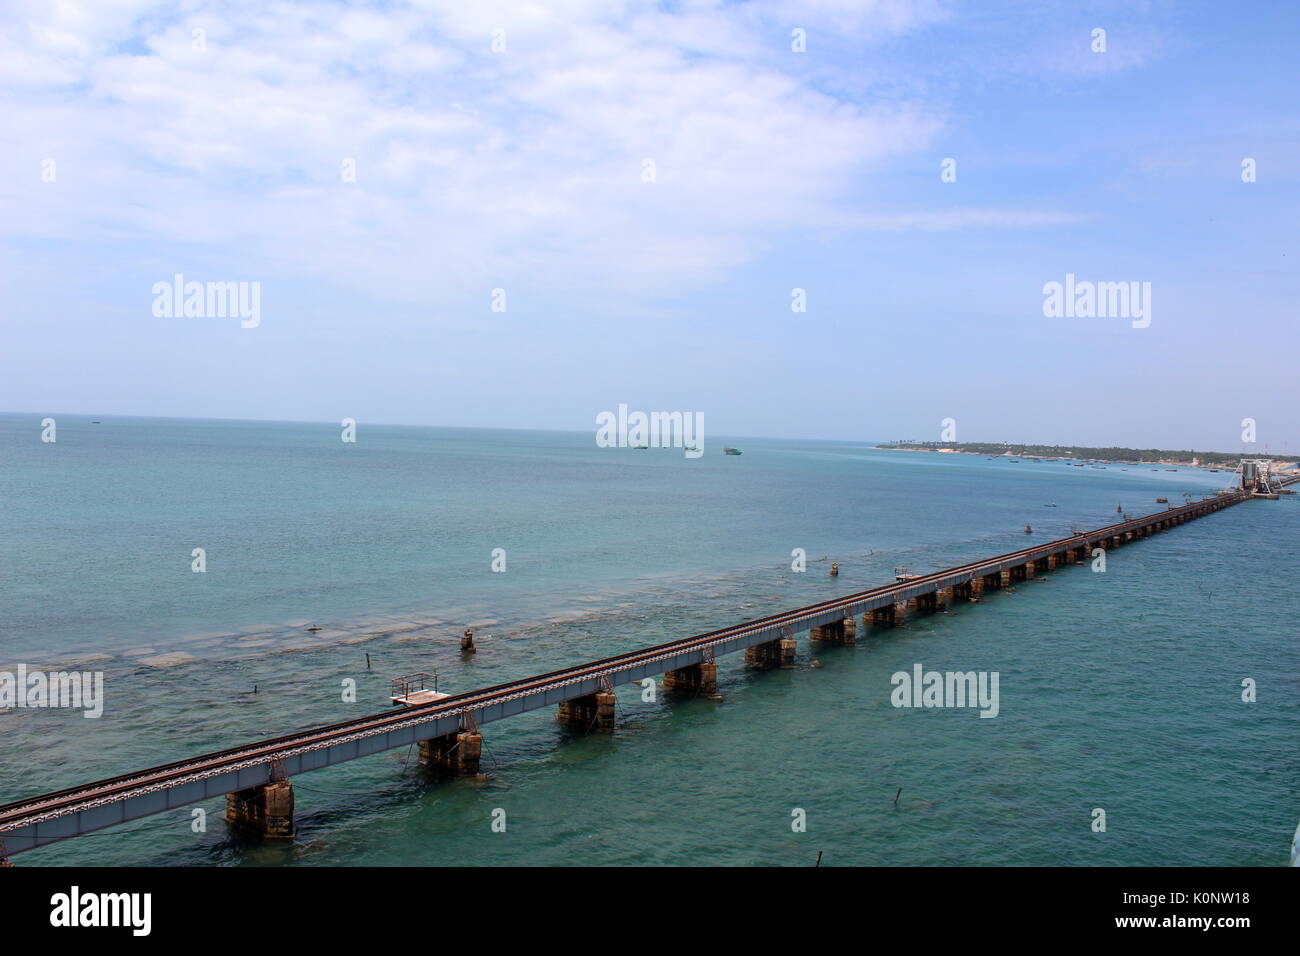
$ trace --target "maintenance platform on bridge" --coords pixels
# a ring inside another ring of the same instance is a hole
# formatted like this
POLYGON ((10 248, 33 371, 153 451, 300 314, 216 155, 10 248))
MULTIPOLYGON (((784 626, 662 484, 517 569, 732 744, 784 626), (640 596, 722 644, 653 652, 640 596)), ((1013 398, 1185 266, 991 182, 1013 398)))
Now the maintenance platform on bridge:
POLYGON ((447 698, 451 695, 438 691, 437 677, 436 673, 418 673, 393 679, 390 699, 396 705, 411 707, 429 704, 447 698))

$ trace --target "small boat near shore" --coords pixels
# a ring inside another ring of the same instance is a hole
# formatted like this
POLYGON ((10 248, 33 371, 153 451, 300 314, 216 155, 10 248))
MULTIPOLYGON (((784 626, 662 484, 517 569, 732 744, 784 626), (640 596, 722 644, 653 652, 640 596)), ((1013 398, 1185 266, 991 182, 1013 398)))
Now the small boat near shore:
POLYGON ((723 451, 725 455, 729 455, 738 456, 743 453, 738 449, 730 447, 724 447, 723 451))

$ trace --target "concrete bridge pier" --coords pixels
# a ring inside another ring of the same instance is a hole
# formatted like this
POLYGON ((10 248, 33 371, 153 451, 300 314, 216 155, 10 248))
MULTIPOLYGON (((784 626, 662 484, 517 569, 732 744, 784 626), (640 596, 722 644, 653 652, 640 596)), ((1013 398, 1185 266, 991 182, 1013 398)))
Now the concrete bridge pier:
MULTIPOLYGON (((1004 569, 989 577, 997 579, 993 586, 1000 588, 1007 588, 1011 586, 1014 577, 1012 569, 1004 569)), ((988 583, 992 584, 994 582, 990 581, 988 583)))
POLYGON ((810 628, 810 639, 814 641, 855 645, 857 624, 855 619, 851 617, 838 621, 834 621, 819 627, 810 628))
POLYGON ((910 599, 907 603, 908 610, 930 613, 934 612, 937 606, 935 592, 918 595, 910 599))
POLYGON ((873 610, 869 612, 871 616, 871 623, 876 626, 890 626, 894 627, 903 625, 906 621, 907 607, 906 602, 895 602, 873 610))
POLYGON ((1053 554, 1046 557, 1046 569, 1049 571, 1055 571, 1058 565, 1058 556, 1053 554))
POLYGON ((954 587, 939 588, 934 594, 934 610, 939 611, 946 610, 953 603, 954 597, 954 587))
POLYGON ((663 686, 666 692, 693 695, 703 694, 712 695, 717 693, 717 664, 711 660, 678 669, 666 671, 663 676, 663 686))
POLYGON ((427 767, 441 770, 460 775, 473 775, 479 772, 482 743, 481 734, 476 730, 463 730, 458 732, 428 739, 419 742, 419 758, 427 767))
POLYGON ((781 639, 779 643, 780 659, 780 666, 785 667, 794 667, 796 662, 796 657, 798 645, 797 639, 791 637, 781 639))
POLYGON ((770 641, 750 646, 745 650, 744 661, 747 666, 754 669, 765 670, 779 666, 781 658, 781 639, 770 641))
POLYGON ((603 691, 577 697, 560 703, 558 707, 558 718, 560 722, 580 730, 613 731, 615 727, 615 711, 616 697, 612 691, 603 691))
POLYGON ((843 639, 843 621, 833 621, 824 625, 811 628, 809 633, 811 641, 834 643, 841 643, 843 639))
POLYGON ((230 827, 246 834, 269 838, 284 839, 292 838, 294 834, 294 796, 291 783, 287 780, 280 780, 227 794, 225 818, 230 827))

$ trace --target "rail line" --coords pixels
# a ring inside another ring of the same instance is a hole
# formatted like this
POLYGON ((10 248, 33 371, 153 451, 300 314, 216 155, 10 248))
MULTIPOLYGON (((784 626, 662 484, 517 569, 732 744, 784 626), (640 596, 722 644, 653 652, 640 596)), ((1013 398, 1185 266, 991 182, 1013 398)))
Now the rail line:
POLYGON ((589 694, 602 681, 615 685, 694 663, 794 632, 994 573, 1007 568, 1157 526, 1162 527, 1240 503, 1251 496, 1245 491, 1233 491, 1112 525, 801 607, 666 643, 459 694, 435 702, 308 729, 251 744, 213 752, 74 787, 0 805, 0 857, 88 831, 273 779, 277 762, 281 774, 298 773, 454 731, 467 721, 476 724, 589 694), (63 825, 76 816, 75 826, 63 825))

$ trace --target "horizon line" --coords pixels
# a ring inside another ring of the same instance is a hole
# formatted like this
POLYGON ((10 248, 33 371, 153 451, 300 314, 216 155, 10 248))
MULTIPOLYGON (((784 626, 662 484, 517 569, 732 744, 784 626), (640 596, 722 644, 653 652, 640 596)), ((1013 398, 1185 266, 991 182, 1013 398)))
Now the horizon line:
MULTIPOLYGON (((294 419, 229 418, 187 415, 151 415, 75 412, 45 412, 0 410, 0 416, 66 416, 91 418, 93 414, 122 419, 154 419, 161 420, 316 425, 336 427, 330 420, 294 419)), ((1246 450, 1222 451, 1210 449, 1180 448, 1157 448, 1123 445, 1062 444, 1037 441, 1014 442, 996 441, 963 441, 959 442, 934 442, 935 447, 951 447, 963 445, 982 444, 1006 446, 1034 446, 1064 448, 1112 448, 1137 451, 1184 451, 1199 453, 1246 456, 1251 453, 1246 450)), ((814 438, 800 436, 724 434, 719 437, 765 441, 799 441, 844 444, 863 444, 870 450, 886 450, 901 443, 929 444, 926 440, 914 439, 884 441, 869 439, 814 438)), ((363 424, 388 428, 438 428, 458 430, 514 431, 563 434, 584 434, 584 429, 432 424, 412 424, 373 421, 363 424)), ((1288 457, 1288 451, 1271 453, 1288 457)))

